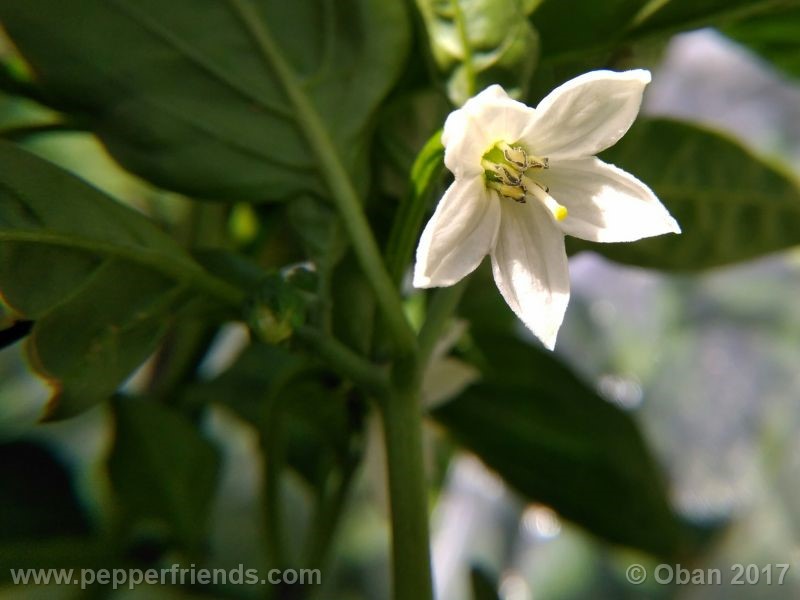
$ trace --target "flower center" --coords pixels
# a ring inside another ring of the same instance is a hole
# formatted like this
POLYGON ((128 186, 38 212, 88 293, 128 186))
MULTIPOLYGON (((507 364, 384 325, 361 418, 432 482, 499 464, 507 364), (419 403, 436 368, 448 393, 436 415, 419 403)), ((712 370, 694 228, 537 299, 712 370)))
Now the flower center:
POLYGON ((499 142, 483 155, 481 164, 484 169, 484 175, 487 187, 496 191, 502 196, 513 200, 519 203, 525 203, 528 196, 539 200, 553 215, 556 220, 561 221, 566 218, 568 213, 567 208, 560 204, 550 195, 547 187, 540 184, 528 176, 528 172, 550 168, 548 158, 530 155, 519 145, 513 146, 503 142, 499 142))

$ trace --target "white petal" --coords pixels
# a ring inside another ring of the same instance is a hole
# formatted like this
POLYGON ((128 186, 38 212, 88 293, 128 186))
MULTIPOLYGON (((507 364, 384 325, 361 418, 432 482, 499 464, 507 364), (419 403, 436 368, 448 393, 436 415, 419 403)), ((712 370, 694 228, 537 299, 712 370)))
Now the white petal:
POLYGON ((446 191, 422 234, 417 251, 413 285, 419 288, 446 286, 452 285, 474 270, 494 245, 500 221, 499 197, 485 188, 483 177, 479 176, 464 181, 457 179, 446 191))
POLYGON ((623 72, 593 71, 575 78, 558 87, 542 100, 536 109, 535 118, 526 129, 523 136, 530 152, 541 157, 547 157, 552 161, 561 158, 580 158, 594 155, 616 143, 627 131, 638 114, 645 85, 651 81, 650 73, 645 70, 632 70, 623 72))
POLYGON ((449 170, 458 178, 482 174, 481 157, 498 142, 503 141, 512 144, 520 140, 523 131, 535 114, 533 109, 509 97, 500 85, 492 85, 465 103, 463 107, 451 113, 445 123, 442 138, 445 149, 445 163, 449 170))
POLYGON ((526 205, 504 200, 501 205, 502 214, 501 225, 492 259, 494 278, 501 293, 510 307, 523 322, 541 341, 547 348, 552 349, 569 300, 569 285, 568 264, 565 250, 563 233, 559 230, 550 214, 539 202, 529 199, 526 205))
POLYGON ((537 173, 537 180, 549 187, 551 195, 568 209, 568 216, 558 224, 564 233, 595 242, 626 242, 668 233, 680 233, 679 225, 649 188, 630 173, 595 158, 555 162, 549 170, 537 173))

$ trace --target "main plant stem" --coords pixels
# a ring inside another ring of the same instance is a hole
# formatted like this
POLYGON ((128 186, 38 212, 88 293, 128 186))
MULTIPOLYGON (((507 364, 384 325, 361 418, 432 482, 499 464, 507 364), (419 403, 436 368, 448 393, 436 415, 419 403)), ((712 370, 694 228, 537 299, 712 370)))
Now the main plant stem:
POLYGON ((427 489, 424 470, 422 444, 422 412, 416 385, 414 389, 402 392, 396 391, 382 400, 381 406, 389 485, 392 530, 393 596, 395 600, 433 600, 429 539, 427 489))

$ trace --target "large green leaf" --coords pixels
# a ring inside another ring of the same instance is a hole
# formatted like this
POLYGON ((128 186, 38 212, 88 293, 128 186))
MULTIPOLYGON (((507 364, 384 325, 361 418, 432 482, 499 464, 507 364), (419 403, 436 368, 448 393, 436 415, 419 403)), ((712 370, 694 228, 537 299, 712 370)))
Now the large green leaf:
POLYGON ((513 95, 524 95, 538 57, 538 35, 526 18, 535 4, 530 0, 416 0, 429 34, 431 53, 438 69, 444 73, 449 99, 458 107, 470 97, 492 83, 500 83, 513 95))
POLYGON ((739 42, 745 45, 776 66, 794 77, 800 77, 800 3, 796 2, 782 10, 759 15, 723 28, 723 32, 739 42))
POLYGON ((200 549, 205 537, 208 514, 216 487, 219 459, 216 449, 201 435, 196 426, 182 415, 159 403, 136 399, 120 398, 114 404, 116 425, 114 443, 109 460, 110 477, 120 511, 119 517, 125 528, 135 532, 138 525, 151 526, 155 524, 166 528, 173 540, 190 551, 200 549))
POLYGON ((317 153, 320 137, 331 139, 354 180, 363 187, 367 181, 366 144, 372 115, 400 72, 406 50, 408 34, 407 14, 401 0, 323 0, 298 2, 237 0, 82 0, 67 3, 56 0, 8 0, 0 4, 0 17, 11 37, 34 68, 38 81, 57 105, 88 118, 95 132, 122 165, 159 185, 197 196, 258 201, 283 199, 301 192, 321 192, 317 153), (307 113, 298 115, 298 97, 286 92, 294 85, 304 106, 319 117, 312 135, 307 113))
POLYGON ((682 234, 661 236, 627 244, 587 244, 568 238, 573 249, 589 249, 619 261, 642 266, 673 270, 698 270, 743 261, 800 244, 800 187, 794 175, 753 155, 738 143, 716 132, 686 123, 661 119, 638 122, 619 143, 602 155, 604 159, 629 171, 651 187, 681 225, 682 234))
POLYGON ((143 216, 121 205, 70 174, 8 143, 0 143, 0 292, 18 317, 37 321, 27 343, 35 367, 52 382, 55 391, 49 413, 50 417, 66 417, 108 397, 126 376, 153 351, 172 313, 184 304, 192 288, 235 302, 239 298, 236 290, 207 274, 169 237, 143 216))
POLYGON ((604 47, 620 41, 638 13, 647 5, 649 0, 609 0, 602 2, 589 2, 557 0, 543 0, 537 7, 531 18, 541 37, 542 60, 550 62, 566 60, 571 57, 583 54, 600 46, 604 47))
POLYGON ((672 510, 660 471, 631 417, 596 394, 550 353, 535 348, 508 335, 491 335, 484 332, 476 337, 475 345, 483 358, 484 381, 435 411, 434 415, 453 436, 528 498, 549 504, 563 515, 605 539, 666 556, 674 556, 691 549, 693 531, 672 510))

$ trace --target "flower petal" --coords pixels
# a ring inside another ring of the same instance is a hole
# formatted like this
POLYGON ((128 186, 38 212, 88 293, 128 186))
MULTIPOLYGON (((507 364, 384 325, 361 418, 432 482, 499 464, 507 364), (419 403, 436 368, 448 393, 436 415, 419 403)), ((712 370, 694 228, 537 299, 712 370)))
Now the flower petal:
POLYGON ((551 169, 537 173, 537 180, 549 187, 551 195, 568 209, 568 216, 558 224, 565 234, 596 242, 626 242, 667 233, 680 233, 679 225, 649 188, 628 172, 594 158, 567 161, 561 161, 553 165, 551 169))
POLYGON ((442 138, 445 149, 445 163, 449 170, 458 178, 482 174, 481 158, 495 144, 500 141, 513 143, 521 139, 523 131, 534 115, 534 109, 509 97, 500 85, 492 85, 469 100, 459 109, 452 112, 445 122, 442 138))
POLYGON ((502 295, 510 307, 523 322, 541 341, 549 349, 553 348, 569 299, 569 275, 563 235, 550 214, 540 203, 531 199, 525 205, 507 201, 501 204, 502 216, 501 225, 492 259, 494 279, 502 295))
POLYGON ((447 286, 452 285, 474 270, 494 245, 500 221, 499 197, 485 188, 483 177, 479 176, 464 181, 457 179, 446 191, 422 234, 417 250, 413 286, 420 288, 447 286))
POLYGON ((592 156, 616 143, 628 130, 638 113, 645 85, 651 81, 650 73, 645 70, 632 70, 624 72, 594 71, 575 78, 558 87, 544 98, 536 108, 534 119, 522 134, 529 151, 540 157, 548 157, 552 165, 553 160, 592 156))

